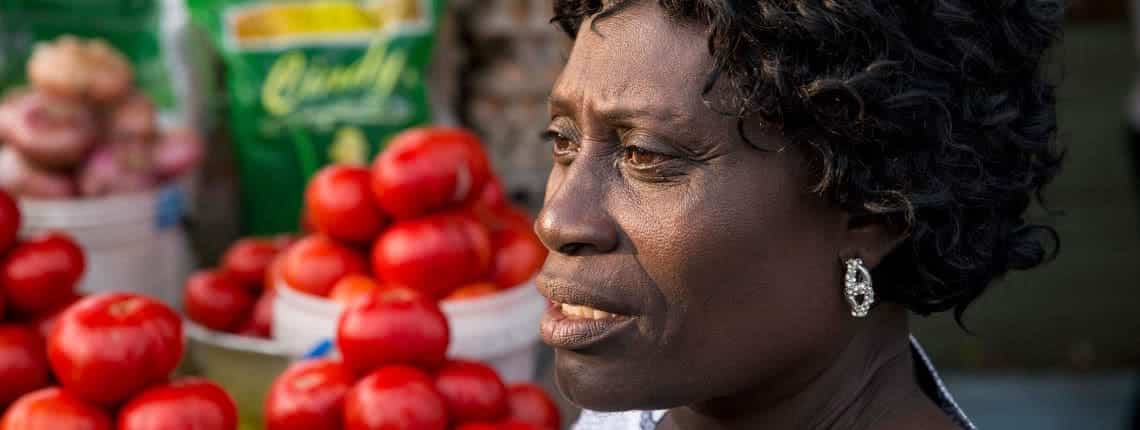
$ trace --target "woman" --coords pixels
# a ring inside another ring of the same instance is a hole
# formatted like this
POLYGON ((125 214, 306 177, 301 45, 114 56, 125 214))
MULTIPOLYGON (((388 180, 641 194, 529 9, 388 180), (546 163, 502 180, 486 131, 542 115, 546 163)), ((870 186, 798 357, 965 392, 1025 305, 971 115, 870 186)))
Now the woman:
POLYGON ((576 42, 552 94, 547 132, 555 160, 536 230, 551 252, 537 283, 552 305, 540 326, 545 342, 556 348, 556 377, 562 392, 585 409, 579 429, 971 429, 908 334, 908 310, 923 315, 953 309, 958 316, 996 279, 1010 271, 1034 268, 1050 257, 1054 235, 1049 228, 1027 223, 1022 216, 1031 200, 1056 175, 1061 158, 1053 144, 1055 125, 1053 86, 1042 77, 1041 58, 1057 36, 1061 9, 1055 0, 879 0, 641 1, 555 0, 556 21, 576 42))

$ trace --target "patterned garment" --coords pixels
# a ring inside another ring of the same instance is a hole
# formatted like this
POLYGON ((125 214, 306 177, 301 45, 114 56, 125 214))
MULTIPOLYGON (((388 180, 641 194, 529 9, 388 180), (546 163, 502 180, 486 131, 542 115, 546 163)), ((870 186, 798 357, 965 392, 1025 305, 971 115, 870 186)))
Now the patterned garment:
MULTIPOLYGON (((913 336, 910 339, 911 351, 916 367, 917 379, 921 389, 963 430, 978 430, 956 403, 936 371, 929 357, 913 336)), ((637 411, 606 413, 584 411, 573 428, 575 430, 654 430, 667 411, 658 411, 637 411)))

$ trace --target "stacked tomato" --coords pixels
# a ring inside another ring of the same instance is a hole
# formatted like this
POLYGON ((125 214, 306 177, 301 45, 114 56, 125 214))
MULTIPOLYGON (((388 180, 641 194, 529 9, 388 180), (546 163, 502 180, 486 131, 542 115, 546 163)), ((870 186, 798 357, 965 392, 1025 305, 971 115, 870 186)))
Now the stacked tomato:
POLYGON ((270 238, 246 238, 233 243, 223 256, 221 266, 215 269, 199 271, 187 280, 184 291, 184 305, 187 316, 196 323, 211 330, 238 334, 244 336, 270 338, 275 287, 278 282, 272 275, 271 268, 281 252, 292 243, 293 238, 286 236, 270 238))
POLYGON ((530 384, 505 385, 493 368, 474 361, 450 360, 445 357, 450 335, 447 322, 435 299, 418 290, 400 287, 368 291, 350 304, 338 321, 336 342, 341 353, 341 359, 320 359, 294 364, 274 382, 266 399, 265 412, 267 430, 343 429, 348 430, 412 429, 419 430, 558 430, 561 423, 557 407, 540 388, 530 384))
POLYGON ((432 299, 456 299, 480 296, 521 285, 531 278, 545 259, 546 250, 533 234, 527 215, 506 203, 500 181, 494 176, 480 140, 465 130, 446 128, 418 128, 396 135, 369 168, 344 165, 332 165, 315 174, 305 191, 306 223, 316 232, 300 240, 283 254, 279 274, 292 289, 346 303, 366 291, 398 287, 413 289, 432 299))

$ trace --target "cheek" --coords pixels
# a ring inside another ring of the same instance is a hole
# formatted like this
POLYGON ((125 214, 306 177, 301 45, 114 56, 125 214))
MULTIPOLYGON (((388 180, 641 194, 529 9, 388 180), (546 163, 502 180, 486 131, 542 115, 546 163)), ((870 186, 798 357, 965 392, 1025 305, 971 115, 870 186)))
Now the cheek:
POLYGON ((679 361, 711 368, 733 368, 745 372, 753 370, 740 368, 752 366, 774 370, 825 347, 837 334, 842 314, 838 267, 839 233, 832 225, 833 213, 797 190, 805 189, 790 172, 783 174, 777 169, 763 169, 764 163, 758 162, 693 177, 687 185, 662 193, 677 193, 667 197, 660 195, 638 199, 639 215, 654 222, 632 224, 628 231, 642 265, 658 287, 664 316, 655 322, 659 344, 668 345, 667 355, 685 358, 679 361), (754 362, 738 362, 741 353, 755 358, 754 362))

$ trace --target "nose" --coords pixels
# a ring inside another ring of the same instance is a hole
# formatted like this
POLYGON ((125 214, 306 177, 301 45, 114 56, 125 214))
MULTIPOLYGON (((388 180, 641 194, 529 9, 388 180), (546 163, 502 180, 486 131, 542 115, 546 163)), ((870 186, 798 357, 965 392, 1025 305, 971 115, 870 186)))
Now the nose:
POLYGON ((546 201, 536 220, 536 232, 545 246, 553 252, 569 256, 579 256, 610 253, 619 245, 619 232, 611 216, 605 208, 605 186, 602 178, 587 171, 593 166, 583 163, 567 168, 562 177, 551 176, 550 181, 557 181, 548 186, 546 201))

